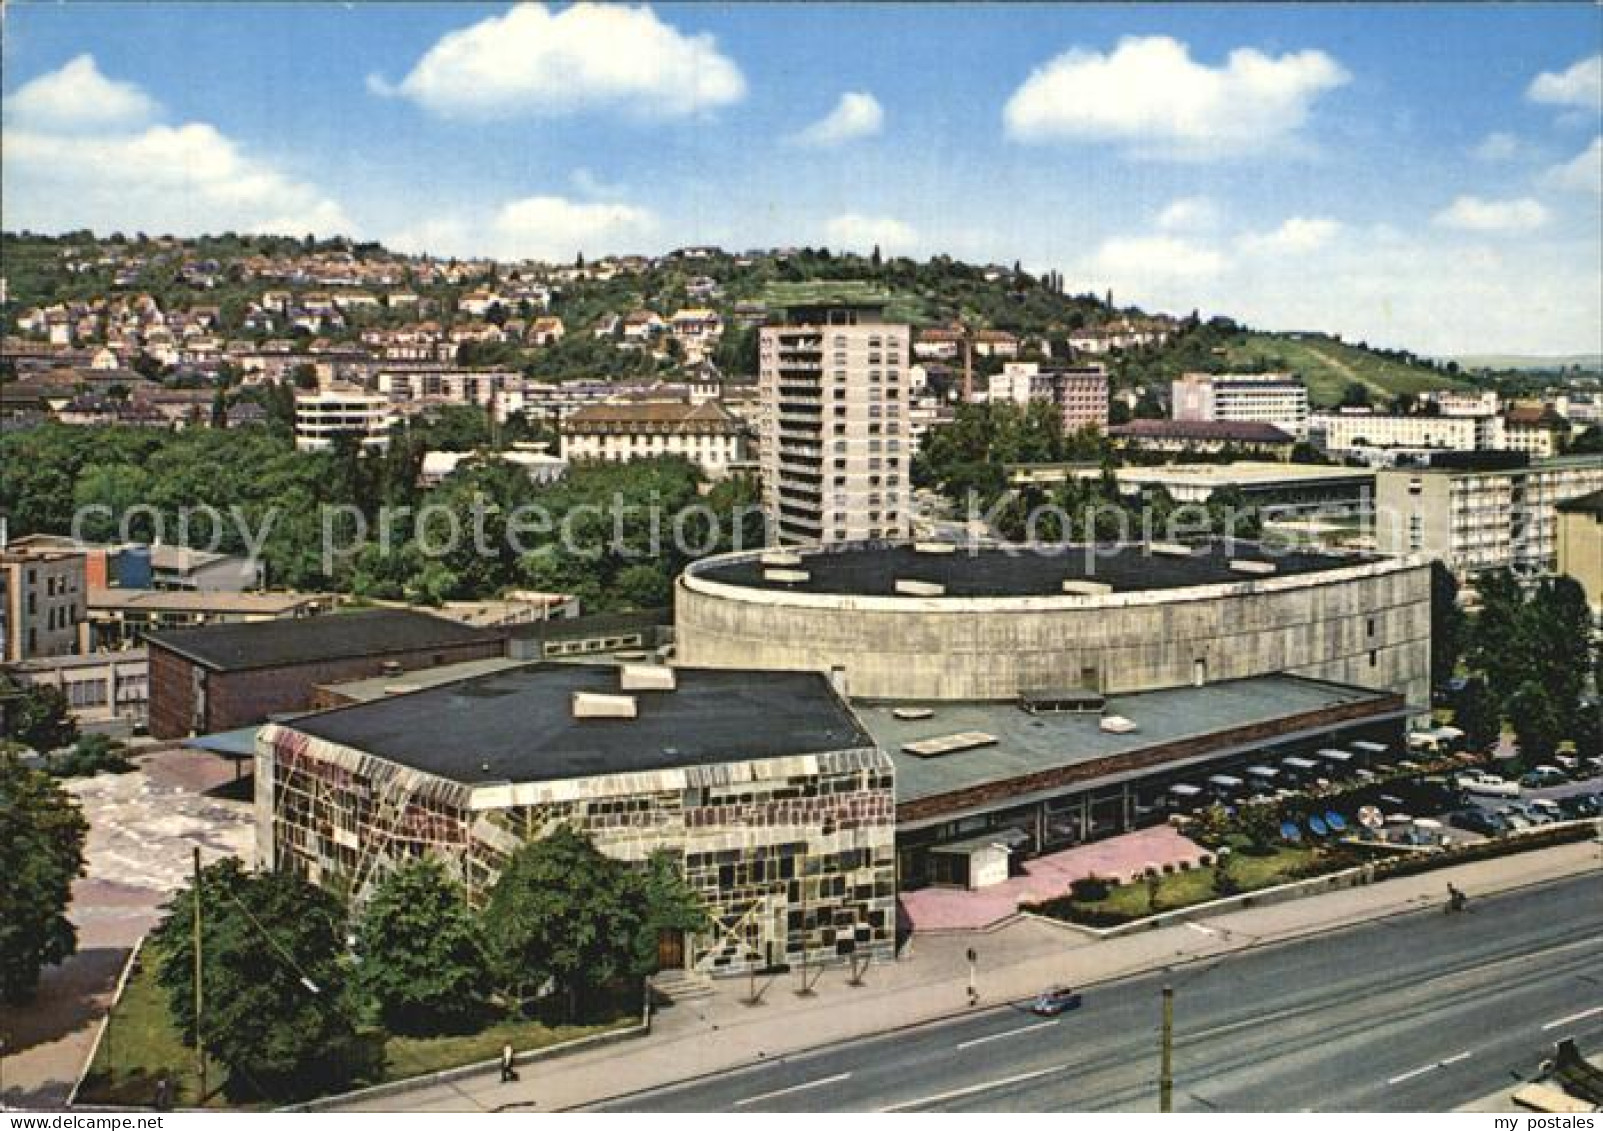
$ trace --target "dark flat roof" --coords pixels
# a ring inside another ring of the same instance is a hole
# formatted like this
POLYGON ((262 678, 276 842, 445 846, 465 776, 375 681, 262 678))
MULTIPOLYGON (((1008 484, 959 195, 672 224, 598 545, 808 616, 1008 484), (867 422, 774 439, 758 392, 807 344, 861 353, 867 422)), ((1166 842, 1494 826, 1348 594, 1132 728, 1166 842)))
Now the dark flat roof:
POLYGON ((873 743, 820 673, 676 668, 676 690, 634 692, 639 712, 635 719, 574 719, 570 703, 576 690, 620 695, 619 666, 540 663, 443 686, 300 717, 287 724, 296 730, 464 784, 543 781, 762 759, 867 747, 873 743))
POLYGON ((895 596, 894 585, 899 578, 944 584, 947 597, 1062 596, 1063 580, 1093 580, 1110 585, 1115 593, 1259 580, 1269 577, 1319 572, 1377 560, 1374 556, 1338 555, 1304 552, 1269 555, 1252 543, 1237 541, 1228 553, 1222 541, 1196 546, 1187 558, 1150 554, 1140 545, 1101 546, 1093 556, 1084 546, 959 549, 941 554, 918 552, 912 546, 860 544, 822 551, 804 551, 800 569, 809 572, 808 582, 794 583, 765 581, 760 559, 706 563, 692 568, 697 575, 713 581, 761 589, 861 596, 895 596), (1228 566, 1232 558, 1273 561, 1276 573, 1263 575, 1238 572, 1228 566))
POLYGON ((296 619, 283 619, 241 624, 229 624, 153 634, 147 638, 150 644, 166 648, 212 670, 229 671, 274 667, 504 639, 504 631, 476 628, 418 611, 398 608, 346 613, 329 613, 296 619))
POLYGON ((1603 489, 1571 499, 1559 502, 1556 506, 1557 510, 1564 513, 1587 513, 1595 515, 1603 515, 1603 489))

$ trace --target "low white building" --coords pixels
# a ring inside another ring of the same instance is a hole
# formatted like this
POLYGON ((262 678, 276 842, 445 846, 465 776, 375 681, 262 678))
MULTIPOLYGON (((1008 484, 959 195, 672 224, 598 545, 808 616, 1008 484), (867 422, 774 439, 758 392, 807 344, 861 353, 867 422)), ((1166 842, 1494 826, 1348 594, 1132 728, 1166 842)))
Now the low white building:
POLYGON ((354 388, 331 387, 315 392, 301 392, 296 395, 295 439, 297 448, 303 451, 324 451, 333 448, 335 437, 343 433, 356 434, 365 447, 386 448, 393 416, 387 396, 354 388))
POLYGON ((679 455, 699 465, 709 476, 718 477, 748 459, 748 434, 746 426, 716 400, 693 404, 686 400, 616 400, 578 408, 562 420, 563 454, 569 462, 582 459, 621 461, 652 456, 679 455))

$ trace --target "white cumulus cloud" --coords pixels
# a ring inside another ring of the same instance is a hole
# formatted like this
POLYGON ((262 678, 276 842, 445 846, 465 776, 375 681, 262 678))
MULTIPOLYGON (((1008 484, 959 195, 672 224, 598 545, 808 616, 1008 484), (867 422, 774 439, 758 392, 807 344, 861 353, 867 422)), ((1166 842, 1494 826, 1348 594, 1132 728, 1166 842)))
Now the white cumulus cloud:
POLYGON ((1603 107, 1603 53, 1580 60, 1561 72, 1542 72, 1531 83, 1527 91, 1527 97, 1536 102, 1596 111, 1603 107))
POLYGON ((1250 251, 1269 254, 1295 254, 1315 251, 1329 244, 1342 229, 1337 221, 1328 218, 1293 216, 1271 231, 1263 233, 1251 233, 1244 237, 1243 244, 1250 251))
POLYGON ((1157 227, 1165 231, 1180 231, 1206 229, 1215 226, 1219 219, 1217 207, 1207 197, 1180 197, 1167 204, 1156 218, 1157 227))
POLYGON ((1295 135, 1318 96, 1349 81, 1349 74, 1325 52, 1310 49, 1273 57, 1250 47, 1233 50, 1221 67, 1194 61, 1185 42, 1162 36, 1125 38, 1108 54, 1071 49, 1034 71, 1010 98, 1004 110, 1005 132, 1016 141, 1040 143, 1085 140, 1124 143, 1140 154, 1198 158, 1262 151, 1295 135))
POLYGON ((1473 156, 1482 161, 1495 162, 1511 160, 1519 154, 1521 148, 1518 137, 1506 132, 1494 132, 1489 134, 1471 150, 1473 156))
POLYGON ((1594 138, 1590 145, 1573 159, 1554 166, 1545 171, 1542 177, 1543 184, 1552 188, 1603 194, 1603 134, 1594 138))
POLYGON ((165 124, 150 120, 160 109, 138 86, 105 78, 87 55, 26 85, 7 103, 3 171, 4 227, 56 231, 80 228, 179 234, 236 231, 331 235, 352 233, 352 224, 341 206, 311 183, 254 154, 207 122, 165 124), (72 90, 109 92, 109 100, 96 108, 74 110, 56 99, 72 90))
POLYGON ((369 87, 377 93, 407 98, 437 115, 482 120, 555 116, 596 109, 612 109, 643 119, 680 117, 737 103, 746 93, 745 79, 736 63, 722 53, 709 34, 687 35, 660 20, 649 7, 580 3, 554 13, 542 4, 530 2, 447 34, 431 47, 398 84, 370 75, 369 87))
POLYGON ((829 245, 841 250, 867 252, 877 245, 887 254, 907 252, 918 242, 918 233, 912 226, 898 219, 886 216, 875 216, 849 212, 831 218, 825 225, 825 234, 829 245))
POLYGON ((608 253, 638 251, 659 232, 659 221, 649 209, 617 201, 585 202, 554 195, 536 195, 503 203, 486 214, 444 215, 420 219, 405 229, 388 234, 386 244, 404 252, 568 262, 581 252, 593 258, 608 253))
POLYGON ((1471 195, 1462 195, 1433 217, 1433 222, 1439 226, 1483 233, 1512 233, 1532 231, 1545 225, 1548 219, 1548 210, 1539 202, 1528 197, 1508 200, 1490 200, 1471 195))
POLYGON ((40 76, 23 85, 4 102, 6 120, 23 128, 67 132, 81 130, 138 126, 149 122, 160 112, 157 103, 135 84, 109 79, 101 73, 92 55, 83 53, 57 70, 40 76))
POLYGON ((818 147, 830 147, 879 134, 882 130, 884 118, 883 109, 877 99, 869 92, 844 92, 831 112, 798 133, 794 139, 800 144, 818 147))
POLYGON ((1193 280, 1215 276, 1227 268, 1228 262, 1224 255, 1207 245, 1171 235, 1114 237, 1106 240, 1094 251, 1085 270, 1098 285, 1113 284, 1121 288, 1141 291, 1172 280, 1193 280))

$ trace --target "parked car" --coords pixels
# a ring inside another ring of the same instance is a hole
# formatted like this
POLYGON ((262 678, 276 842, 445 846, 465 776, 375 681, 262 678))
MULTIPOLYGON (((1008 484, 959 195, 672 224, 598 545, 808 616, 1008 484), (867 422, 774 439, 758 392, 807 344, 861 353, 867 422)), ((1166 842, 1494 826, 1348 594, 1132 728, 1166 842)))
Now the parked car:
POLYGON ((1603 815, 1603 795, 1593 794, 1578 794, 1558 800, 1558 804, 1567 819, 1582 819, 1593 818, 1603 815))
POLYGON ((1450 823, 1456 827, 1486 836, 1498 836, 1508 831, 1508 824, 1499 814, 1478 808, 1471 809, 1455 814, 1450 819, 1450 823))
POLYGON ((1456 776, 1454 783, 1458 789, 1471 795, 1505 797, 1518 797, 1520 793, 1520 785, 1493 774, 1482 771, 1469 771, 1456 776))
POLYGON ((1564 784, 1569 779, 1557 766, 1549 765, 1539 765, 1524 775, 1520 780, 1520 785, 1526 788, 1542 788, 1564 784))
POLYGON ((1054 1016, 1080 1007, 1082 1000, 1080 993, 1069 987, 1057 986, 1044 991, 1037 996, 1031 1006, 1031 1011, 1040 1016, 1054 1016))
POLYGON ((1521 812, 1506 807, 1498 811, 1498 815, 1507 825, 1511 832, 1525 831, 1533 827, 1531 821, 1521 812))
POLYGON ((1533 799, 1528 803, 1527 810, 1546 816, 1549 822, 1556 822, 1565 819, 1565 814, 1561 806, 1555 801, 1551 799, 1533 799))

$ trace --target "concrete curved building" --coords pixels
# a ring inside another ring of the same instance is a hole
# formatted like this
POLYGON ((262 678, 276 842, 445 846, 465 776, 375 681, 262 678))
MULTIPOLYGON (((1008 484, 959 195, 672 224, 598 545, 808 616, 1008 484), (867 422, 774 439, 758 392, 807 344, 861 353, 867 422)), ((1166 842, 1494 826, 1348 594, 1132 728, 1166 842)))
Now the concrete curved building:
POLYGON ((1430 574, 1424 559, 1268 552, 1255 544, 1218 542, 1189 548, 1169 545, 971 548, 879 543, 795 551, 745 552, 704 559, 685 570, 676 586, 677 662, 693 666, 831 671, 853 699, 1004 700, 1031 693, 1083 689, 1116 695, 1283 673, 1400 693, 1422 710, 1429 701, 1430 574))

